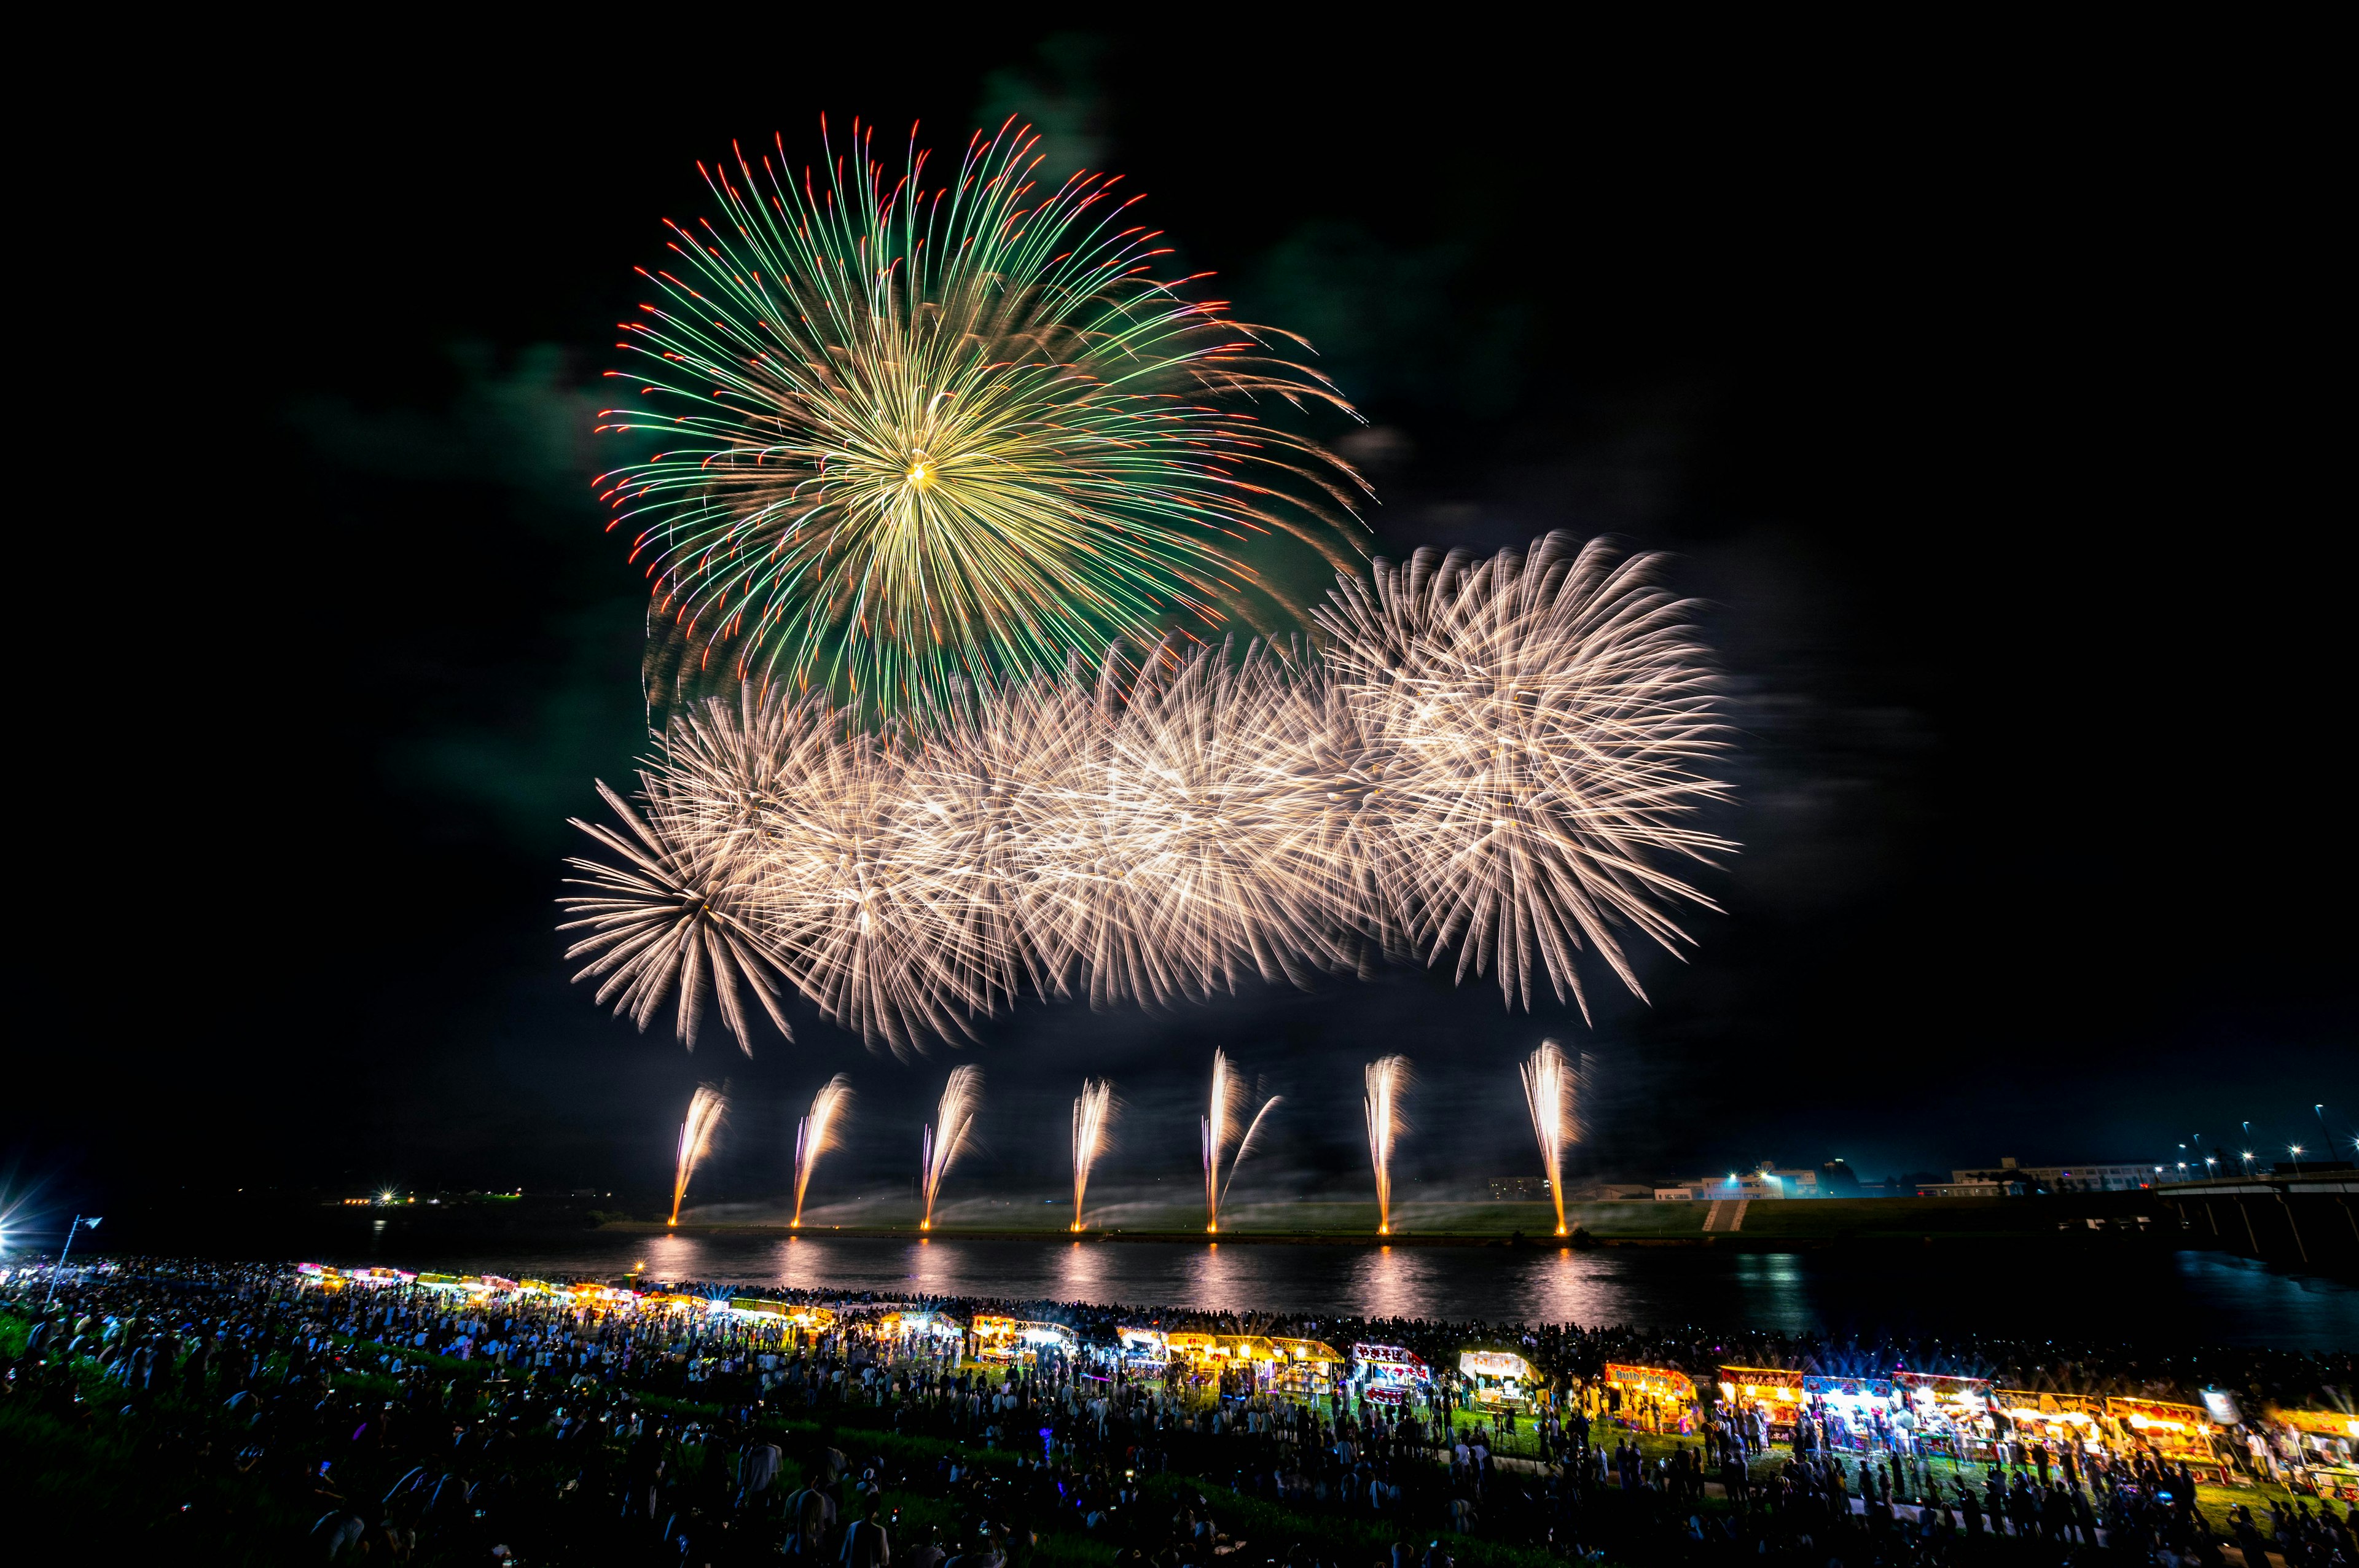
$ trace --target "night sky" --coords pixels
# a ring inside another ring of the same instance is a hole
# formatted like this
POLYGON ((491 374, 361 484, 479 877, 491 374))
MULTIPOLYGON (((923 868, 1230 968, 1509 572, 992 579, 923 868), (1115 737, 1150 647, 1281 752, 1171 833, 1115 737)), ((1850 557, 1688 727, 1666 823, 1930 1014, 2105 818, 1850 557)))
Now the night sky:
POLYGON ((1418 1063, 1404 1192, 1535 1169, 1513 1064, 1546 1035, 1593 1058, 1586 1170, 1637 1179, 1844 1156, 1869 1176, 1995 1161, 2159 1159, 2196 1131, 2275 1152, 2359 1110, 2350 974, 2348 481, 2319 455, 2347 441, 2348 396, 2319 390, 2348 321, 2300 95, 2254 104, 2075 50, 1893 45, 1882 65, 1782 40, 1818 65, 1769 71, 1742 38, 1694 52, 1608 39, 1213 38, 1194 32, 744 33, 614 45, 603 65, 490 49, 217 69, 112 89, 18 150, 43 216, 20 227, 19 400, 38 416, 14 516, 24 602, 16 798, 32 852, 0 1142, 16 1179, 82 1202, 177 1184, 655 1189, 691 1086, 728 1076, 738 1105, 710 1191, 751 1197, 782 1189, 799 1106, 837 1069, 861 1092, 845 1183, 905 1177, 944 1071, 972 1058, 988 1076, 975 1184, 1057 1191, 1069 1100, 1083 1073, 1111 1075, 1128 1106, 1107 1180, 1196 1182, 1194 1109, 1216 1044, 1288 1097, 1259 1175, 1269 1190, 1363 1184, 1358 1065, 1394 1050, 1418 1063), (646 740, 638 682, 643 585, 592 494, 600 373, 667 218, 701 211, 696 164, 739 138, 814 157, 821 113, 955 152, 973 126, 1024 114, 1055 161, 1114 168, 1240 316, 1302 331, 1371 425, 1350 449, 1378 485, 1370 550, 1519 545, 1552 527, 1672 551, 1727 668, 1739 800, 1714 826, 1746 847, 1706 888, 1692 961, 1642 960, 1649 1008, 1592 971, 1595 1027, 1552 1001, 1510 1012, 1495 985, 1412 970, 1153 1013, 1026 1002, 965 1050, 898 1065, 798 1009, 793 1045, 765 1027, 749 1062, 713 1030, 695 1054, 595 1010, 559 957, 560 860, 646 740))

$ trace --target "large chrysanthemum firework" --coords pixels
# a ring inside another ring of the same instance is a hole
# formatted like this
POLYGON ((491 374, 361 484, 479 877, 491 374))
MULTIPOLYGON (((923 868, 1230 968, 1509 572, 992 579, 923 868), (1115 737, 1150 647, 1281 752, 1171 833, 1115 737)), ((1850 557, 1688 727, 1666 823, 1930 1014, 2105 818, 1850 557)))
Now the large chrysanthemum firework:
MULTIPOLYGON (((899 1050, 966 1029, 1022 989, 1154 1003, 1201 996, 1253 976, 1301 982, 1392 946, 1496 975, 1506 999, 1528 1007, 1535 973, 1586 1007, 1576 960, 1588 948, 1636 993, 1628 933, 1676 950, 1686 941, 1672 910, 1710 902, 1668 868, 1734 848, 1691 825, 1694 812, 1725 787, 1698 770, 1721 745, 1690 608, 1654 585, 1654 561, 1552 537, 1487 560, 1429 553, 1343 583, 1318 618, 1331 643, 1321 663, 1214 649, 976 688, 962 699, 870 733, 823 698, 744 694, 684 714, 643 776, 646 822, 615 801, 633 836, 592 829, 625 867, 580 860, 590 892, 571 901, 594 965, 644 1024, 673 984, 682 990, 681 1031, 693 1031, 692 994, 742 974, 764 999, 773 970, 837 1022, 899 1050)), ((723 1011, 744 1044, 743 1014, 723 992, 723 1011)))
POLYGON ((655 290, 621 345, 642 355, 635 406, 608 411, 602 427, 651 436, 661 450, 602 481, 654 583, 649 691, 660 705, 738 679, 825 694, 873 716, 940 697, 960 680, 988 682, 1103 657, 1114 640, 1202 637, 1243 619, 1250 634, 1290 624, 1292 607, 1245 556, 1256 536, 1286 536, 1349 566, 1346 522, 1364 487, 1339 460, 1265 414, 1313 404, 1349 410, 1326 380, 1277 351, 1283 336, 1241 324, 1154 276, 1166 254, 1103 177, 1079 174, 1053 191, 1032 184, 1035 137, 1010 129, 973 141, 953 181, 929 189, 923 152, 890 178, 856 126, 849 152, 798 177, 783 150, 706 170, 718 214, 674 229, 672 267, 647 275, 655 290))

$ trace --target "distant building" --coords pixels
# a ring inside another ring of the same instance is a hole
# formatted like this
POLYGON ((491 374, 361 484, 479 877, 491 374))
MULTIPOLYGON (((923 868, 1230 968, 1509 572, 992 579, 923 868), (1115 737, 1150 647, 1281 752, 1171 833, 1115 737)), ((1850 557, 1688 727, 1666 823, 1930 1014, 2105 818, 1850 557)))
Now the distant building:
POLYGON ((1489 1186, 1493 1201, 1537 1201, 1548 1199, 1550 1195, 1550 1184, 1544 1178, 1526 1176, 1490 1179, 1489 1186))
POLYGON ((1659 1202, 1692 1202, 1695 1196, 1694 1189, 1682 1185, 1660 1186, 1654 1189, 1654 1200, 1659 1202))
POLYGON ((2027 1188, 2022 1181, 1965 1180, 1947 1183, 1919 1184, 1916 1187, 1916 1195, 1922 1197, 1954 1198, 2023 1196, 2027 1188))
POLYGON ((2003 1157, 1996 1168, 1952 1171, 1951 1184, 2021 1183, 2026 1191, 2056 1193, 2075 1192, 2134 1191, 2153 1186, 2158 1176, 2154 1165, 2138 1163, 2084 1163, 2047 1167, 2024 1167, 2013 1157, 2003 1157))

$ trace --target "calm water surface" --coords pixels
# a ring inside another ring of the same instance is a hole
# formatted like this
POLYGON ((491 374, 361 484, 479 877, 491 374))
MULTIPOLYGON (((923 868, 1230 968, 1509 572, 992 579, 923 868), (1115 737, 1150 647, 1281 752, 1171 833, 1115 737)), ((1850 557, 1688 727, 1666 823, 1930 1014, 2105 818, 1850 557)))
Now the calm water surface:
POLYGON ((2285 1273, 2213 1252, 2022 1255, 2002 1249, 1931 1252, 1879 1249, 1785 1254, 1690 1249, 1532 1250, 1268 1245, 680 1236, 571 1233, 542 1238, 443 1244, 418 1238, 383 1247, 338 1245, 321 1261, 613 1278, 641 1263, 653 1278, 863 1292, 1062 1300, 1235 1310, 1668 1326, 1688 1325, 1844 1334, 1973 1332, 2320 1349, 2359 1348, 2359 1287, 2285 1273))

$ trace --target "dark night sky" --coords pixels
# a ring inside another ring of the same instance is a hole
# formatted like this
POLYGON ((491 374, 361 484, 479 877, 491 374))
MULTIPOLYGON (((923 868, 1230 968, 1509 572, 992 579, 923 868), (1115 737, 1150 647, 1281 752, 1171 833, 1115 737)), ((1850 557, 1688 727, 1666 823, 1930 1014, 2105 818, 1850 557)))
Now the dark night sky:
POLYGON ((166 1181, 655 1187, 690 1087, 727 1074, 741 1099, 715 1191, 776 1191, 800 1099, 842 1068, 864 1096, 846 1173, 900 1173, 951 1054, 897 1065, 810 1016, 746 1062, 712 1036, 693 1058, 570 989, 551 915, 569 828, 639 747, 639 583, 592 498, 589 415, 634 278, 733 136, 814 152, 821 111, 956 147, 974 123, 1023 110, 1059 156, 1125 170, 1159 223, 1248 318, 1302 330, 1379 430, 1375 549, 1517 544, 1552 527, 1675 551, 1730 671, 1743 856, 1713 876, 1692 963, 1650 962, 1651 1009, 1605 992, 1595 1023, 1415 972, 1150 1015, 1029 1003, 984 1028, 986 1173, 1053 1190, 1075 1080, 1108 1072, 1127 1099, 1121 1173, 1194 1180, 1192 1108, 1216 1044, 1291 1096, 1269 1171, 1344 1182, 1358 1166, 1357 1065, 1396 1049, 1420 1065, 1407 1183, 1522 1172, 1531 1162, 1511 1064, 1549 1033, 1594 1055, 1593 1168, 1636 1176, 1844 1155, 1871 1174, 1994 1160, 2156 1158, 2194 1131, 2289 1140, 2359 1109, 2348 943, 2348 651, 2347 485, 2318 455, 2347 440, 2348 396, 2321 390, 2349 337, 2311 97, 2186 39, 2139 60, 2058 40, 1699 40, 1032 35, 1002 29, 890 39, 753 29, 700 65, 561 64, 537 51, 371 49, 374 71, 228 62, 149 85, 117 81, 18 151, 46 214, 17 243, 36 275, 17 382, 70 479, 16 523, 33 625, 16 777, 36 871, 0 1154, 61 1194, 166 1181))

